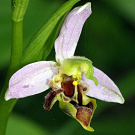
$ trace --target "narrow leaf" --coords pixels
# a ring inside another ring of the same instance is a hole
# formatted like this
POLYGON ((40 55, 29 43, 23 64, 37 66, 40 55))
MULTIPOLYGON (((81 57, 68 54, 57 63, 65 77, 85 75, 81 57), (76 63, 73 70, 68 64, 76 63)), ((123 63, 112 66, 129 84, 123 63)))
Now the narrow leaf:
POLYGON ((54 43, 58 35, 64 21, 69 11, 59 20, 59 21, 55 27, 55 28, 50 36, 45 44, 43 48, 43 55, 42 53, 43 57, 42 55, 42 60, 45 60, 51 51, 54 45, 54 43))
POLYGON ((62 5, 62 6, 59 10, 55 12, 51 18, 46 22, 36 34, 30 42, 25 51, 23 57, 22 61, 22 65, 25 65, 32 62, 36 61, 36 60, 39 55, 39 54, 48 38, 52 32, 60 18, 68 11, 72 8, 73 5, 79 1, 81 0, 71 0, 69 1, 62 5))

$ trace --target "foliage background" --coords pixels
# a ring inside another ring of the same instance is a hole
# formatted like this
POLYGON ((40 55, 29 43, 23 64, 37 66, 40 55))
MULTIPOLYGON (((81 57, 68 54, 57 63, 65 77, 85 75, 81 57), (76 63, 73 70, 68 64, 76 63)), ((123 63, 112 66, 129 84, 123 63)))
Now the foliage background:
MULTIPOLYGON (((24 135, 53 135, 72 135, 76 134, 81 135, 86 135, 90 134, 97 135, 101 134, 108 135, 120 135, 135 134, 135 106, 135 38, 135 0, 122 1, 124 0, 91 0, 92 4, 92 9, 93 13, 86 22, 81 35, 76 52, 76 55, 85 56, 93 61, 93 65, 104 71, 107 75, 111 77, 120 89, 125 99, 125 103, 123 105, 112 103, 108 103, 101 101, 97 100, 97 104, 98 106, 91 123, 91 126, 95 129, 95 133, 91 133, 83 129, 78 122, 64 114, 59 108, 57 102, 54 106, 50 112, 43 110, 44 97, 48 92, 48 91, 34 96, 21 99, 20 98, 15 106, 8 123, 7 131, 7 135, 17 134, 24 135)), ((42 25, 66 0, 32 0, 29 4, 28 9, 25 16, 24 23, 24 49, 27 44, 33 35, 42 25)), ((11 14, 10 1, 1 0, 0 3, 0 89, 2 88, 10 58, 11 40, 11 20, 10 18, 11 14)), ((47 60, 54 59, 55 56, 54 49, 53 49, 47 60)), ((83 0, 75 6, 83 4, 89 0, 83 0)))

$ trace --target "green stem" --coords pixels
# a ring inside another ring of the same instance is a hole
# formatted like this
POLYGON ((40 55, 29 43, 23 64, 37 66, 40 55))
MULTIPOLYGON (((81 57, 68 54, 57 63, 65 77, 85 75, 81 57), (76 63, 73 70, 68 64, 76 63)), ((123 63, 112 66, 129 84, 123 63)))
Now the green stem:
POLYGON ((12 110, 17 100, 18 99, 14 99, 7 101, 6 102, 4 98, 5 96, 5 92, 7 91, 8 85, 9 80, 12 74, 18 70, 21 66, 22 53, 23 43, 23 19, 25 12, 26 11, 29 0, 12 0, 12 30, 11 53, 10 62, 6 78, 5 83, 0 95, 0 135, 5 135, 6 131, 6 127, 7 123, 10 113, 12 110))
POLYGON ((8 70, 7 76, 6 79, 5 84, 1 93, 0 98, 0 135, 4 135, 5 133, 7 121, 10 113, 16 101, 16 100, 5 101, 4 97, 5 95, 5 93, 8 87, 8 81, 11 76, 14 72, 20 68, 20 64, 22 56, 22 52, 23 36, 23 23, 22 21, 18 22, 14 22, 13 20, 12 25, 12 42, 11 57, 10 64, 8 70))

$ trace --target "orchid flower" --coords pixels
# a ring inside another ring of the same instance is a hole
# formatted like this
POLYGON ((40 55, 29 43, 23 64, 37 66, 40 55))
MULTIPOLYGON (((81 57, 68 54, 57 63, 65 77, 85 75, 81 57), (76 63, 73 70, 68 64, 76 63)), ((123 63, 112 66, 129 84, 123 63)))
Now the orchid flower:
POLYGON ((118 88, 114 83, 107 75, 97 68, 93 67, 91 60, 87 59, 88 58, 78 56, 74 56, 74 54, 81 31, 84 24, 87 19, 91 13, 91 3, 87 2, 85 5, 76 8, 71 11, 66 18, 59 35, 55 42, 56 62, 50 61, 41 61, 30 64, 25 66, 19 70, 15 73, 14 73, 9 82, 9 87, 4 99, 8 100, 14 98, 22 98, 40 93, 46 90, 51 87, 52 89, 45 97, 44 108, 49 111, 58 99, 60 108, 68 115, 75 119, 81 124, 83 128, 89 131, 94 131, 92 127, 90 127, 90 122, 94 112, 96 108, 96 100, 89 97, 93 97, 102 100, 110 102, 124 103, 124 99, 121 94, 118 88))

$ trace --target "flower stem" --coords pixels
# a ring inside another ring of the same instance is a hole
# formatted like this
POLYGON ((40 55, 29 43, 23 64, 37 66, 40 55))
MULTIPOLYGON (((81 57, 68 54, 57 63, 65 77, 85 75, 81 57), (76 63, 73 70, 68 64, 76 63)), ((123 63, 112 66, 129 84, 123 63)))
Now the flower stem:
POLYGON ((4 97, 5 95, 5 93, 8 87, 8 81, 11 76, 14 72, 20 68, 20 64, 22 56, 22 51, 23 35, 23 24, 22 20, 21 22, 14 22, 13 20, 12 25, 12 42, 11 57, 10 64, 8 70, 7 76, 6 79, 5 84, 1 93, 0 98, 0 135, 4 135, 5 133, 6 126, 9 115, 16 101, 16 100, 5 101, 4 97))
POLYGON ((16 99, 8 100, 10 101, 5 101, 4 96, 5 98, 5 93, 8 87, 8 83, 11 76, 11 75, 21 67, 22 52, 23 44, 23 18, 28 4, 29 0, 12 0, 12 30, 11 53, 10 62, 6 78, 4 86, 0 94, 0 135, 5 135, 6 131, 6 127, 7 123, 10 113, 12 110, 17 100, 16 99))

